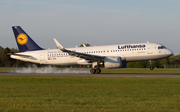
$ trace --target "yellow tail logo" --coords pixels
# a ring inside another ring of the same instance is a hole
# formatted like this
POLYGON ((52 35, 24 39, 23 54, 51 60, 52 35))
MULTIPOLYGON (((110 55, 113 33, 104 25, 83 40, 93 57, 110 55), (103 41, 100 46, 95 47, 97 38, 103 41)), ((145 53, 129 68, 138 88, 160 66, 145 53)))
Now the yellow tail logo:
POLYGON ((28 39, 27 35, 23 33, 20 33, 17 37, 17 42, 21 45, 23 45, 27 43, 28 39))

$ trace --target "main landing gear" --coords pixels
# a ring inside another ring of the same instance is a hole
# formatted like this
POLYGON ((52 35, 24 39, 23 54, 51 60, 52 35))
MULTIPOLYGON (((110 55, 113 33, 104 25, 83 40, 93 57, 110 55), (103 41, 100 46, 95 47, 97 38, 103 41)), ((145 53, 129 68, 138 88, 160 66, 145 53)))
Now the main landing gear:
POLYGON ((99 63, 98 62, 94 62, 92 65, 92 69, 90 70, 91 74, 97 74, 101 73, 101 69, 99 67, 99 63), (97 68, 95 70, 95 66, 97 65, 97 68))
POLYGON ((101 69, 99 68, 95 69, 93 68, 90 70, 91 74, 97 74, 101 73, 101 69))
POLYGON ((152 65, 152 61, 150 60, 149 59, 150 66, 150 70, 153 70, 154 69, 152 65))

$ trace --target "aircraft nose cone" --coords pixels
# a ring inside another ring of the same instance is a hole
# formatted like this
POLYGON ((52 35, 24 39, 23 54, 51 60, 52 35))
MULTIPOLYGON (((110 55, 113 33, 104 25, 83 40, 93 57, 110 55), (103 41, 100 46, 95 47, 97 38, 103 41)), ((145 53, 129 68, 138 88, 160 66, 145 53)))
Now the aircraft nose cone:
POLYGON ((168 50, 166 53, 167 55, 172 56, 173 55, 173 51, 169 49, 168 50))

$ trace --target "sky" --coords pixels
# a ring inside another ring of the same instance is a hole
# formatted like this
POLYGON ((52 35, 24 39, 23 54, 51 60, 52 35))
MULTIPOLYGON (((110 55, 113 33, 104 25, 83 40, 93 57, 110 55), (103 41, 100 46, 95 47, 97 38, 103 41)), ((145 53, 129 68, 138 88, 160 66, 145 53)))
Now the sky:
POLYGON ((41 47, 46 49, 50 48, 52 49, 57 48, 53 38, 56 38, 65 48, 78 46, 83 43, 88 43, 93 46, 105 45, 120 44, 143 43, 149 42, 162 44, 173 51, 175 55, 180 54, 180 10, 180 0, 28 0, 0 0, 0 45, 4 48, 8 47, 11 48, 17 48, 14 35, 12 31, 12 26, 21 26, 32 39, 41 47))

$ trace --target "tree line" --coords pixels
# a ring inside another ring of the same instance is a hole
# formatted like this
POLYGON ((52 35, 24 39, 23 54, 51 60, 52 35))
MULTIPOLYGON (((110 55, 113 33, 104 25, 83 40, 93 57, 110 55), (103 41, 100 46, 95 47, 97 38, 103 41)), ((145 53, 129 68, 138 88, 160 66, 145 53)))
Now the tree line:
MULTIPOLYGON (((174 56, 171 56, 167 58, 156 60, 152 60, 152 66, 158 68, 163 68, 167 65, 174 64, 175 65, 176 64, 180 64, 180 55, 175 55, 177 56, 172 55, 174 56)), ((128 62, 127 67, 128 68, 149 68, 150 66, 150 65, 149 61, 140 61, 136 62, 128 62)))
POLYGON ((11 49, 7 47, 5 48, 4 48, 0 46, 0 67, 23 67, 28 65, 31 64, 31 63, 18 60, 16 60, 9 57, 11 56, 7 54, 11 53, 17 53, 20 51, 18 49, 12 48, 11 49))
MULTIPOLYGON (((7 54, 10 53, 17 53, 19 52, 18 49, 12 48, 11 49, 7 47, 5 48, 4 48, 0 46, 0 67, 22 67, 26 66, 25 67, 32 64, 33 63, 28 62, 24 62, 24 61, 17 60, 10 58, 11 57, 7 54)), ((174 55, 168 58, 156 60, 153 60, 152 63, 153 67, 162 68, 164 68, 164 65, 173 64, 180 64, 180 55, 176 55, 175 57, 174 55)), ((127 67, 130 68, 149 68, 150 66, 149 61, 139 61, 137 62, 128 62, 127 67)), ((89 44, 85 44, 87 47, 90 46, 89 44)), ((83 47, 83 44, 82 44, 78 47, 83 47)), ((36 64, 37 66, 41 66, 40 64, 36 64)))

